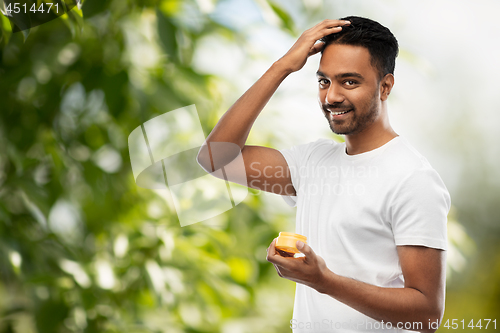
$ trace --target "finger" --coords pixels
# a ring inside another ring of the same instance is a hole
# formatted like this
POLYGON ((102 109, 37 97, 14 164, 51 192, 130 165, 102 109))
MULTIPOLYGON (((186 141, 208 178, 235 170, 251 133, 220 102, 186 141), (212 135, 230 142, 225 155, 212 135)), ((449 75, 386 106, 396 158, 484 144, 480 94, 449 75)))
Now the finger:
POLYGON ((333 27, 346 25, 351 24, 351 22, 347 20, 346 20, 327 19, 324 20, 315 26, 316 27, 333 27))
POLYGON ((329 31, 330 33, 337 32, 341 30, 341 26, 346 25, 351 23, 348 21, 337 20, 333 20, 327 19, 317 24, 304 32, 304 35, 316 36, 316 35, 325 33, 325 31, 329 31))
POLYGON ((311 56, 318 53, 319 52, 324 48, 325 44, 324 42, 317 42, 319 43, 314 44, 310 51, 309 52, 309 56, 311 56))
POLYGON ((308 245, 300 241, 297 241, 296 244, 297 249, 307 257, 305 258, 312 259, 316 257, 316 255, 312 248, 308 245))
POLYGON ((283 278, 283 274, 281 272, 279 268, 276 264, 273 264, 273 266, 274 266, 276 270, 278 275, 283 278))
POLYGON ((352 24, 349 22, 351 21, 341 20, 325 20, 319 24, 317 30, 317 31, 330 30, 337 29, 340 31, 343 25, 344 26, 352 24))
POLYGON ((334 27, 326 27, 318 31, 314 32, 314 34, 310 36, 313 40, 317 41, 326 36, 333 34, 338 33, 342 31, 342 27, 341 26, 338 26, 334 27))
POLYGON ((267 254, 266 259, 269 263, 270 262, 274 263, 274 259, 273 258, 277 256, 275 245, 276 241, 276 237, 271 243, 267 250, 267 254))
POLYGON ((278 252, 280 256, 285 257, 293 257, 294 255, 294 253, 292 253, 284 251, 277 249, 275 250, 278 252))
POLYGON ((268 252, 271 254, 275 254, 276 252, 275 243, 276 245, 277 238, 274 238, 269 247, 268 248, 268 252))
POLYGON ((318 40, 327 35, 340 32, 342 29, 342 27, 338 25, 336 26, 324 26, 319 28, 312 31, 310 35, 312 39, 317 40, 318 40))
POLYGON ((272 243, 273 245, 274 240, 273 238, 273 240, 266 250, 268 254, 269 254, 272 243))
POLYGON ((292 272, 289 270, 276 264, 273 264, 279 276, 283 278, 290 279, 291 276, 293 276, 292 272))
POLYGON ((267 251, 267 255, 266 260, 280 267, 285 267, 290 265, 289 259, 290 260, 295 258, 291 257, 286 258, 281 256, 277 251, 275 247, 276 239, 274 239, 270 245, 267 251))

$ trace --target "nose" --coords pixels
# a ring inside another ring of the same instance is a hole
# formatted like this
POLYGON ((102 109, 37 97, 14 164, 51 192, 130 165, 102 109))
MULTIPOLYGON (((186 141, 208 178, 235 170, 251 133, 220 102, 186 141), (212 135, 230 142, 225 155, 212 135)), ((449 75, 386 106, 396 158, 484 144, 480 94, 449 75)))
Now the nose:
POLYGON ((338 86, 332 83, 328 89, 325 101, 328 104, 340 103, 344 102, 345 98, 346 97, 342 94, 341 87, 338 86))

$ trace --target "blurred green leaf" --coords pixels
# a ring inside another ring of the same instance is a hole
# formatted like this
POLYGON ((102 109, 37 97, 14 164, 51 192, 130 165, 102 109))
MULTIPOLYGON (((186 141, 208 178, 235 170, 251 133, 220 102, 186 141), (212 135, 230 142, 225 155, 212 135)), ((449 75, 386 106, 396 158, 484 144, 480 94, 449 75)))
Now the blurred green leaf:
POLYGON ((272 1, 268 1, 270 6, 274 12, 280 19, 285 29, 292 33, 295 33, 295 26, 292 17, 279 5, 272 1))
POLYGON ((82 9, 83 15, 85 18, 89 18, 95 15, 104 11, 107 6, 109 6, 110 2, 98 0, 85 0, 83 4, 82 5, 82 9))
POLYGON ((156 9, 156 14, 158 22, 158 32, 162 46, 171 61, 178 62, 178 46, 176 36, 177 29, 175 25, 171 22, 170 18, 165 15, 162 11, 156 9))
POLYGON ((2 10, 2 14, 7 17, 10 21, 12 26, 12 32, 21 32, 25 42, 28 37, 30 32, 31 26, 31 21, 29 13, 24 11, 22 7, 22 3, 17 2, 12 0, 4 0, 4 9, 2 10))

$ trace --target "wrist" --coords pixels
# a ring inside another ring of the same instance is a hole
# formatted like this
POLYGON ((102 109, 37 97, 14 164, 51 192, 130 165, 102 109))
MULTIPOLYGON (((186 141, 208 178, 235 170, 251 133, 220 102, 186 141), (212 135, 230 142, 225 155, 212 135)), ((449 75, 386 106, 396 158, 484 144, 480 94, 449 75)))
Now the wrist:
POLYGON ((316 289, 319 293, 326 294, 331 294, 332 290, 335 286, 337 275, 328 269, 326 269, 326 271, 322 274, 321 274, 317 284, 316 285, 314 289, 316 289))
POLYGON ((282 60, 284 58, 282 58, 273 63, 270 69, 271 70, 275 72, 284 79, 285 78, 294 71, 282 60))

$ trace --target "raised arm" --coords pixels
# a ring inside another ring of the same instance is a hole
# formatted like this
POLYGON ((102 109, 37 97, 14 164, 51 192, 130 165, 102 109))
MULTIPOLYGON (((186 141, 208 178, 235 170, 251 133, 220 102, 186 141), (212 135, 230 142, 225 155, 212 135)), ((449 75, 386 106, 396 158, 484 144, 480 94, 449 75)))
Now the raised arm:
POLYGON ((222 151, 213 151, 214 147, 211 143, 220 142, 236 144, 241 150, 246 170, 247 183, 249 187, 285 195, 296 195, 288 171, 284 177, 275 177, 273 172, 264 173, 264 168, 274 168, 288 170, 288 166, 282 155, 275 149, 257 146, 246 146, 246 141, 252 126, 259 114, 282 82, 290 73, 300 70, 306 62, 308 57, 321 51, 324 43, 315 43, 321 38, 332 33, 341 31, 341 26, 349 24, 347 21, 331 20, 324 21, 304 32, 288 52, 271 66, 261 78, 243 95, 237 101, 221 118, 206 140, 198 155, 197 161, 207 172, 212 172, 232 161, 238 154, 240 150, 229 149, 222 151), (213 156, 217 156, 217 163, 214 164, 213 156), (276 184, 281 186, 272 186, 276 184))

